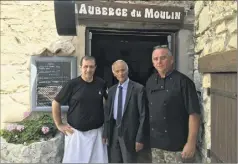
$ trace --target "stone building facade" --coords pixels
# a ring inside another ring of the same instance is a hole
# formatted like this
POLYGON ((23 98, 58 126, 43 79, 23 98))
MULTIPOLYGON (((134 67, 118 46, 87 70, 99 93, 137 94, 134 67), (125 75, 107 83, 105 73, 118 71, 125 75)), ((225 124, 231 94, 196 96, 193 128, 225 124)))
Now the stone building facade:
MULTIPOLYGON (((30 111, 30 82, 29 84, 30 76, 30 56, 32 55, 53 56, 51 55, 63 56, 72 55, 77 56, 80 58, 85 55, 85 26, 80 26, 79 36, 75 37, 58 36, 56 29, 54 11, 54 1, 2 1, 1 4, 1 122, 3 126, 6 123, 19 121, 24 118, 24 113, 30 111)), ((194 18, 193 9, 195 4, 191 1, 162 1, 158 2, 154 1, 150 2, 142 1, 131 2, 123 1, 119 1, 117 2, 124 3, 155 4, 155 5, 168 6, 183 6, 187 14, 184 21, 190 28, 193 26, 194 18)), ((190 33, 190 40, 186 41, 191 44, 191 50, 188 50, 187 55, 194 54, 193 49, 194 45, 191 32, 190 33)), ((193 76, 193 70, 190 74, 193 76)), ((193 69, 193 64, 190 68, 193 69)), ((79 68, 78 71, 80 73, 79 68)))
POLYGON ((237 49, 237 1, 197 1, 195 4, 195 34, 194 32, 195 40, 195 58, 194 62, 195 74, 195 78, 201 77, 201 83, 202 99, 203 113, 202 128, 204 129, 201 136, 201 141, 200 145, 201 151, 203 155, 203 162, 210 162, 210 160, 207 156, 207 150, 211 148, 211 98, 212 97, 208 96, 206 88, 211 87, 211 79, 210 74, 204 74, 201 76, 199 76, 198 67, 198 59, 203 56, 213 54, 215 53, 228 51, 233 49, 237 49))

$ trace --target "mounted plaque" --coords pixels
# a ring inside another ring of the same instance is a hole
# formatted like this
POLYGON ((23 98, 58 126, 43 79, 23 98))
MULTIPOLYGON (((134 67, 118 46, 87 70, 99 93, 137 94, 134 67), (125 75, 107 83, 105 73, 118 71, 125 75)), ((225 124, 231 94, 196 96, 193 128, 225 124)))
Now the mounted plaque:
MULTIPOLYGON (((32 111, 51 111, 51 105, 54 98, 57 94, 62 88, 69 80, 77 77, 77 61, 76 57, 48 57, 32 56, 31 59, 31 105, 32 111)), ((67 111, 68 107, 68 106, 64 105, 60 107, 63 111, 67 111)))

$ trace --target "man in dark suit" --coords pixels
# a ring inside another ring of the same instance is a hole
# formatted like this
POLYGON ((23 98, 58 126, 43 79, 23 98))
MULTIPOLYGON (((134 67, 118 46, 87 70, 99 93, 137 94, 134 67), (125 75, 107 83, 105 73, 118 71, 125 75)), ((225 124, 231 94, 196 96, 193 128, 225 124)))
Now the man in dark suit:
POLYGON ((140 84, 133 81, 128 78, 128 67, 125 61, 121 60, 117 60, 117 61, 113 63, 112 68, 113 73, 119 82, 119 83, 111 87, 108 92, 108 99, 105 106, 105 118, 103 138, 103 142, 108 144, 109 156, 109 162, 114 163, 137 163, 137 158, 138 152, 143 149, 146 140, 146 136, 145 131, 148 123, 146 120, 147 115, 145 94, 144 87, 140 84))

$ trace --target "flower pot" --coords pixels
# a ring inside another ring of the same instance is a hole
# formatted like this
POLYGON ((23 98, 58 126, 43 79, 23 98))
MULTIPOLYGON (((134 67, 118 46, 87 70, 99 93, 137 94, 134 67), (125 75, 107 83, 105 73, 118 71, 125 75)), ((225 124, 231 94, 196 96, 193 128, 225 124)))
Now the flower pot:
POLYGON ((55 137, 50 139, 50 140, 32 143, 28 145, 19 144, 7 143, 2 137, 1 140, 1 160, 13 163, 60 163, 62 160, 64 148, 64 135, 60 133, 55 136, 55 137))

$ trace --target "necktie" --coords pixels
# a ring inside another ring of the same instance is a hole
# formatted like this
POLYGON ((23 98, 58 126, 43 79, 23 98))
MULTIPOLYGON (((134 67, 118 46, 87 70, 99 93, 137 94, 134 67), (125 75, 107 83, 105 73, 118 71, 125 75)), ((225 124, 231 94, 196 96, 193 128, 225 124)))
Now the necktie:
POLYGON ((123 87, 121 86, 117 87, 119 88, 118 100, 117 115, 116 124, 119 125, 120 125, 122 117, 122 106, 123 108, 122 101, 122 91, 123 87))

